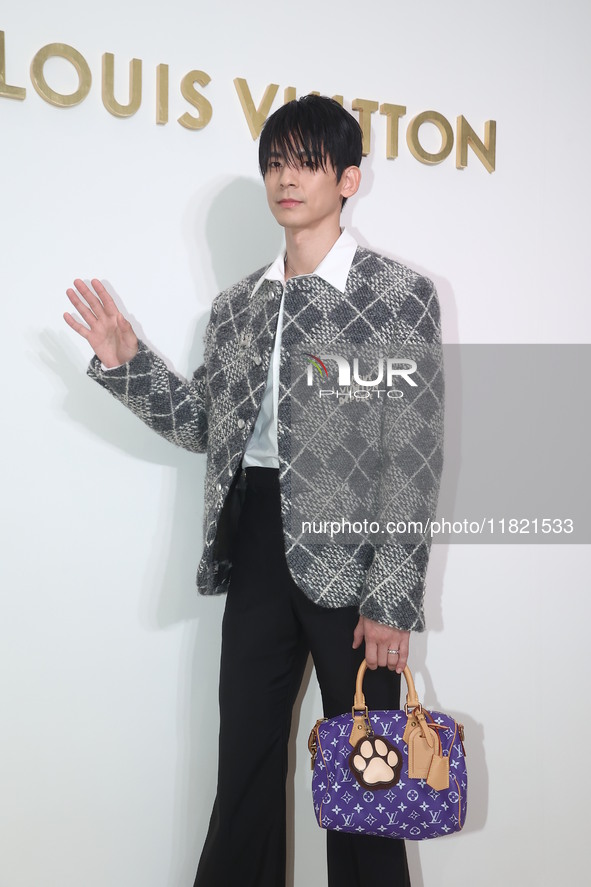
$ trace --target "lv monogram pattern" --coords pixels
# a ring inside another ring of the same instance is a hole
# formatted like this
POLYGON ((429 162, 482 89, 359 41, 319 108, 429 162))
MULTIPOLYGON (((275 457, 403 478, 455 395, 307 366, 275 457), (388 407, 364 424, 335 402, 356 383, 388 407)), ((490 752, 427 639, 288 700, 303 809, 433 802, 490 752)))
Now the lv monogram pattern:
POLYGON ((175 375, 143 342, 134 360, 106 373, 95 356, 91 362, 88 373, 157 432, 173 442, 195 452, 208 452, 205 486, 204 548, 197 575, 198 590, 206 595, 227 591, 230 572, 216 557, 215 539, 220 515, 260 409, 283 294, 284 310, 279 379, 278 436, 282 514, 287 563, 296 582, 312 600, 326 607, 359 605, 362 615, 404 629, 424 629, 423 599, 429 544, 427 533, 407 543, 388 537, 375 544, 367 539, 348 544, 314 544, 305 539, 292 516, 292 497, 299 494, 312 515, 320 510, 329 490, 344 489, 328 450, 318 449, 293 431, 300 404, 293 401, 293 381, 306 367, 297 363, 305 351, 361 345, 399 355, 407 348, 422 349, 426 356, 419 369, 420 381, 416 395, 406 401, 404 410, 385 409, 383 400, 371 406, 362 422, 355 410, 342 411, 338 435, 366 438, 366 449, 373 452, 375 469, 369 482, 348 490, 350 509, 363 509, 375 519, 434 517, 442 464, 443 394, 439 308, 433 283, 398 263, 358 247, 343 294, 317 276, 290 278, 284 290, 279 282, 265 281, 252 293, 263 271, 257 272, 215 297, 206 333, 204 361, 188 382, 175 375))
POLYGON ((438 837, 461 830, 465 821, 467 802, 467 776, 466 763, 456 724, 448 715, 431 712, 434 722, 442 726, 439 732, 443 754, 450 759, 449 789, 437 791, 429 786, 424 779, 411 779, 408 774, 408 749, 402 738, 407 716, 401 711, 374 711, 369 716, 376 736, 384 737, 398 752, 404 760, 397 784, 382 788, 367 788, 360 784, 350 767, 351 746, 348 741, 352 724, 351 714, 344 714, 318 726, 318 749, 314 769, 312 786, 315 815, 321 827, 346 832, 416 840, 438 837))

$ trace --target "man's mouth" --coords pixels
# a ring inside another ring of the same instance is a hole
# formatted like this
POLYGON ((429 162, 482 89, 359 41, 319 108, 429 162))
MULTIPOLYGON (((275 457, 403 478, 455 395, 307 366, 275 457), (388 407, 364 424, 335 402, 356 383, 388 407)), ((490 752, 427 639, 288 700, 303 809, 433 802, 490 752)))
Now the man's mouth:
POLYGON ((290 198, 286 198, 279 201, 279 205, 286 208, 293 207, 300 205, 302 201, 295 200, 290 198))

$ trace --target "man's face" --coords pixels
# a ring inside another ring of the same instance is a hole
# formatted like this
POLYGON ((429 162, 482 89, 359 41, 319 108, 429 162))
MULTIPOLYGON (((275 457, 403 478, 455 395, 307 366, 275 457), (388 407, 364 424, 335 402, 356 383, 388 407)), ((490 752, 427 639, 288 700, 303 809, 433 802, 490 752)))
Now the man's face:
POLYGON ((342 186, 337 180, 335 171, 328 158, 325 171, 320 166, 316 169, 303 153, 298 163, 288 163, 281 153, 271 153, 269 163, 264 180, 268 203, 272 213, 279 224, 285 228, 294 230, 317 229, 326 224, 339 225, 342 197, 342 186))

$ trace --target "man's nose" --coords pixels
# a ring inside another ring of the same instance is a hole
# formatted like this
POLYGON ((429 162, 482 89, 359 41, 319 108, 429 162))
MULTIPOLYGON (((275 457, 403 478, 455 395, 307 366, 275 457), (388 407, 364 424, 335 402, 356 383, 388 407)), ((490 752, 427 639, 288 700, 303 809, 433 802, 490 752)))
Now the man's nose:
POLYGON ((280 174, 280 183, 282 187, 287 187, 291 185, 295 185, 297 181, 297 171, 295 167, 289 164, 285 163, 282 167, 280 174))

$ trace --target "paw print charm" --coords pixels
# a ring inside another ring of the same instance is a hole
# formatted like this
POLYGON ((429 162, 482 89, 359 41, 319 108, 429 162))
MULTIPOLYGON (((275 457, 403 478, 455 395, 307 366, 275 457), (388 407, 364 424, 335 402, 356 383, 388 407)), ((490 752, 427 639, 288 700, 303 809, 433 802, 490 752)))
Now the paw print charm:
POLYGON ((361 786, 368 788, 387 788, 396 784, 399 780, 402 767, 402 754, 385 738, 377 736, 370 736, 359 741, 349 757, 349 766, 361 786))

